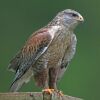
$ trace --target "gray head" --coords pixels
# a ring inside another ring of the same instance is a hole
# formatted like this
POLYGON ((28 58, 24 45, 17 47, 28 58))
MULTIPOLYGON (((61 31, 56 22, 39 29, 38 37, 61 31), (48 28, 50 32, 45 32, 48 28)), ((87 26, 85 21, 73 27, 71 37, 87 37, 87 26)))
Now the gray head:
POLYGON ((75 11, 70 9, 66 9, 66 10, 59 12, 55 18, 53 19, 56 20, 57 24, 61 24, 67 27, 71 28, 75 28, 78 24, 79 22, 83 22, 84 20, 81 14, 75 11))

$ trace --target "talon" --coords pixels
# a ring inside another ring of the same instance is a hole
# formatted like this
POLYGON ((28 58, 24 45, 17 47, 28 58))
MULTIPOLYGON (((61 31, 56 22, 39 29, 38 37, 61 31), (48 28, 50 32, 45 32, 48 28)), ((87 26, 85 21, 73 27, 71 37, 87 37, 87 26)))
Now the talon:
POLYGON ((47 93, 52 94, 54 91, 54 89, 45 89, 41 91, 47 93))
POLYGON ((58 90, 57 93, 59 96, 64 96, 63 92, 58 90))
POLYGON ((57 93, 61 96, 65 96, 64 95, 62 91, 60 91, 57 93))

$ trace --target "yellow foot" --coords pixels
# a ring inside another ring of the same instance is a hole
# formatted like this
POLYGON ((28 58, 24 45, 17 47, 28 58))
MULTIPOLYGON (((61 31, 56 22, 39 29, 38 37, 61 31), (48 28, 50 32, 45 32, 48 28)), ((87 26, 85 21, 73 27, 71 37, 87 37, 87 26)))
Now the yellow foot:
POLYGON ((52 89, 48 89, 50 88, 46 89, 45 89, 41 91, 49 94, 51 94, 56 90, 52 89))

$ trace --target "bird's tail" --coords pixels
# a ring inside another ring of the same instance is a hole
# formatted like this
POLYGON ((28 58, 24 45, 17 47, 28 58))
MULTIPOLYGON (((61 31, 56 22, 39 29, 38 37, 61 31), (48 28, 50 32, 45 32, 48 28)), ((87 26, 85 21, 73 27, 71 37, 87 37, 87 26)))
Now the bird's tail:
POLYGON ((17 92, 22 86, 25 82, 21 81, 20 83, 19 80, 17 81, 13 82, 10 87, 9 92, 17 92))
POLYGON ((33 75, 33 71, 31 67, 22 77, 16 80, 14 78, 14 80, 10 87, 9 91, 12 92, 17 92, 22 86, 23 85, 26 83, 28 83, 33 75))

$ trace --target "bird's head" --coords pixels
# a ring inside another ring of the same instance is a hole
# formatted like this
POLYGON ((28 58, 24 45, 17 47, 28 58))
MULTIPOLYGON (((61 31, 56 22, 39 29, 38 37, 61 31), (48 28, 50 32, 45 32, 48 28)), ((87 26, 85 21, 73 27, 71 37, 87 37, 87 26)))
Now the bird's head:
POLYGON ((66 10, 59 12, 56 17, 58 22, 58 23, 62 24, 67 27, 72 28, 74 29, 78 24, 79 22, 83 22, 84 20, 84 19, 81 14, 75 11, 70 9, 66 9, 66 10))

